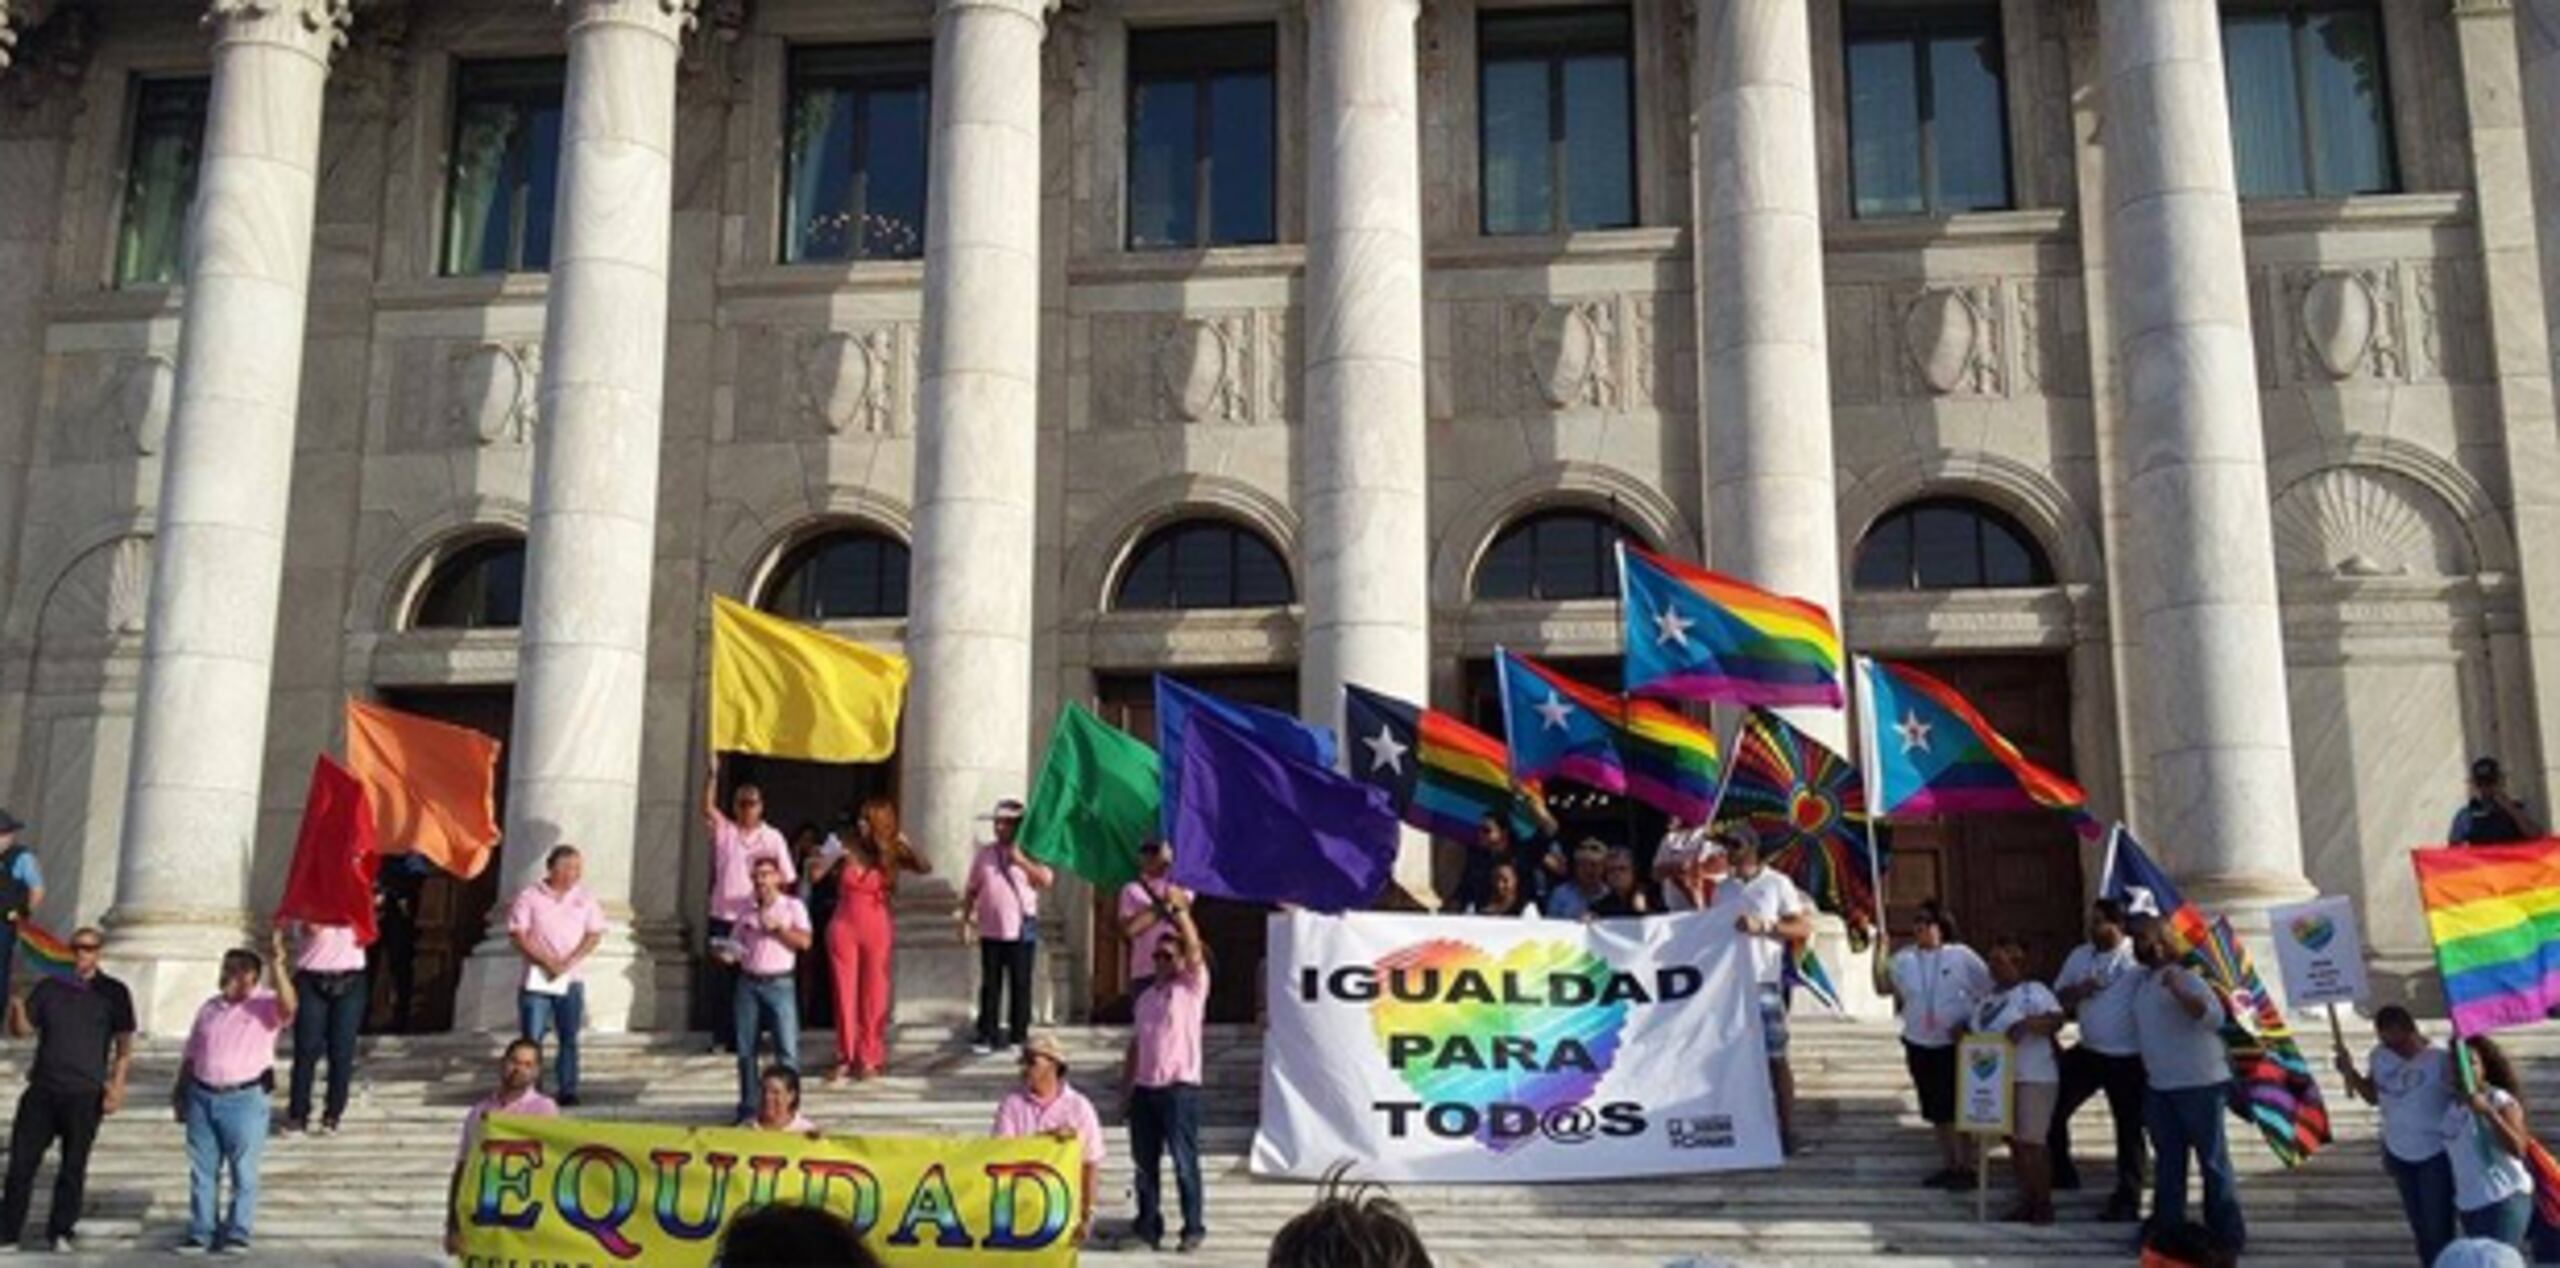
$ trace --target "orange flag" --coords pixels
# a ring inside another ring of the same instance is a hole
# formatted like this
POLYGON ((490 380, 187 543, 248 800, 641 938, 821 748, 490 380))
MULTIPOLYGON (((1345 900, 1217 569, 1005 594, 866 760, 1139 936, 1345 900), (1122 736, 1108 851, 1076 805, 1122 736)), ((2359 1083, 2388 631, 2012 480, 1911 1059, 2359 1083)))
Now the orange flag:
POLYGON ((484 869, 501 834, 494 813, 496 763, 500 749, 498 742, 476 731, 349 698, 347 706, 347 766, 366 789, 375 817, 381 854, 419 853, 457 877, 474 878, 484 869))

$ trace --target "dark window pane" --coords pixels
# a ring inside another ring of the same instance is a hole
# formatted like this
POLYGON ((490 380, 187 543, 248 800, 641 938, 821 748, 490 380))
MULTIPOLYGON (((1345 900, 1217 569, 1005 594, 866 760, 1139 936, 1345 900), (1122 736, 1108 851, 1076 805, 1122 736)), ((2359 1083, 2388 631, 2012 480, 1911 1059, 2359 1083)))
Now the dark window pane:
POLYGON ((855 97, 852 92, 810 88, 795 95, 787 139, 790 176, 786 192, 784 257, 788 261, 838 260, 852 258, 855 238, 850 208, 854 205, 852 164, 855 97))
POLYGON ((2225 66, 2239 192, 2244 197, 2299 197, 2311 191, 2303 147, 2303 123, 2290 17, 2282 13, 2258 13, 2226 17, 2223 26, 2225 66))
POLYGON ((1237 607, 1285 606, 1292 601, 1293 587, 1284 562, 1278 553, 1257 537, 1240 534, 1237 539, 1237 563, 1233 604, 1237 607))
POLYGON ((2334 196, 2382 192, 2395 188, 2378 13, 2359 8, 2308 14, 2304 35, 2306 117, 2312 120, 2318 193, 2334 196))
POLYGON ((1894 590, 1909 589, 1913 586, 1910 521, 1908 515, 1892 515, 1878 522, 1860 544, 1856 560, 1853 584, 1858 589, 1894 590))
POLYGON ((1991 587, 2019 587, 2039 584, 2034 558, 2023 541, 2004 526, 1986 521, 1981 527, 1981 545, 1982 551, 1981 584, 1991 587))
POLYGON ((1284 561, 1268 543, 1244 528, 1222 522, 1193 520, 1161 528, 1140 541, 1117 586, 1112 605, 1119 610, 1187 610, 1285 606, 1294 599, 1284 561))
POLYGON ((520 539, 478 542, 455 551, 439 562, 422 591, 412 624, 419 629, 516 628, 521 622, 524 546, 520 539))
POLYGON ((1629 63, 1622 54, 1575 57, 1563 63, 1565 155, 1568 227, 1578 230, 1625 227, 1634 223, 1634 202, 1629 63))
POLYGON ((1973 588, 1981 584, 1978 519, 1964 510, 1953 506, 1930 506, 1918 510, 1913 521, 1913 547, 1918 587, 1925 589, 1973 588))
POLYGON ((922 255, 927 192, 930 48, 922 43, 802 49, 794 53, 786 118, 786 166, 781 250, 785 262, 916 258, 922 255))
POLYGON ((1920 214, 1927 209, 1923 186, 1919 75, 1915 46, 1907 39, 1853 41, 1848 50, 1852 176, 1855 215, 1866 217, 1920 214))
POLYGON ((1981 504, 1959 499, 1930 499, 1904 506, 1879 520, 1859 544, 1854 575, 1855 587, 1866 590, 1936 590, 2053 585, 2052 568, 2033 537, 2011 517, 1981 504))
POLYGON ((906 616, 906 574, 909 564, 908 547, 892 538, 865 530, 831 532, 793 549, 780 564, 761 604, 765 610, 800 621, 894 618, 906 616))
POLYGON ((137 89, 131 141, 127 158, 113 279, 118 287, 171 285, 183 280, 186 221, 197 188, 210 83, 202 79, 144 80, 137 89))
POLYGON ((447 166, 447 217, 442 270, 448 276, 546 270, 549 264, 566 64, 559 58, 464 63, 456 77, 454 126, 447 166))
POLYGON ((1276 164, 1273 79, 1268 70, 1223 74, 1210 81, 1210 147, 1207 155, 1211 208, 1210 241, 1215 244, 1269 243, 1276 240, 1273 191, 1276 164))
POLYGON ((1943 214, 2003 208, 2010 204, 2005 114, 2001 79, 2002 56, 1997 32, 1936 39, 1930 43, 1933 151, 1936 162, 1936 210, 1943 214))
POLYGON ((1618 594, 1615 547, 1623 534, 1620 526, 1606 517, 1582 511, 1555 511, 1532 514, 1503 530, 1477 567, 1473 594, 1477 600, 1527 600, 1560 601, 1613 598, 1618 594))
POLYGON ((929 98, 923 85, 878 88, 865 95, 863 165, 858 177, 863 193, 862 256, 874 259, 913 259, 923 254, 927 190, 926 173, 929 136, 929 98))
POLYGON ((1496 541, 1479 564, 1476 575, 1475 597, 1480 600, 1511 600, 1531 597, 1533 558, 1530 534, 1514 529, 1496 541))
POLYGON ((1488 234, 1544 233, 1551 225, 1552 180, 1547 67, 1543 62, 1506 62, 1484 66, 1482 116, 1484 227, 1488 234))
POLYGON ((1115 607, 1128 610, 1160 610, 1173 608, 1172 571, 1172 551, 1166 543, 1157 542, 1141 549, 1122 578, 1116 597, 1115 607))
POLYGON ((1549 518, 1538 525, 1535 546, 1537 557, 1536 597, 1558 600, 1593 597, 1600 593, 1598 559, 1600 535, 1595 522, 1583 517, 1565 518, 1549 518))
POLYGON ((1196 241, 1197 86, 1194 80, 1186 78, 1133 85, 1129 144, 1130 162, 1130 243, 1137 247, 1192 246, 1196 241))

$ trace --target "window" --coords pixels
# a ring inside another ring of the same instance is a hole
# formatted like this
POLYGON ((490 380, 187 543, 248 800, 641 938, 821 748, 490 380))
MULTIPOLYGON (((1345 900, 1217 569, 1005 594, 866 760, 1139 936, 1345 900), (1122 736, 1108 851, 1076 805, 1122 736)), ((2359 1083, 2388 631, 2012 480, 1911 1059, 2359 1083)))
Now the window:
POLYGON ((1259 535, 1240 526, 1218 520, 1188 520, 1150 532, 1135 548, 1116 588, 1113 605, 1116 610, 1144 611, 1278 607, 1291 603, 1295 597, 1288 569, 1279 552, 1259 535))
POLYGON ((2051 567, 2033 537, 2011 517, 1982 504, 1960 499, 1930 499, 1907 505, 1879 519, 1860 543, 1855 560, 1854 585, 1861 590, 1941 590, 2046 586, 2055 583, 2051 567))
POLYGON ((508 537, 478 541, 453 550, 437 563, 417 603, 412 627, 424 629, 480 629, 517 627, 521 622, 525 548, 522 538, 508 537))
POLYGON ((456 80, 453 139, 448 160, 446 229, 442 270, 446 276, 548 271, 560 150, 565 65, 559 58, 463 63, 456 80))
POLYGON ((2396 187, 2380 14, 2371 3, 2228 4, 2222 23, 2228 95, 2239 190, 2243 197, 2330 197, 2389 192, 2396 187))
POLYGON ((183 280, 186 221, 197 186, 209 97, 208 79, 143 80, 137 88, 116 247, 113 280, 117 287, 167 286, 183 280))
POLYGON ((1641 538, 1606 516, 1584 511, 1549 511, 1532 514, 1512 524, 1498 535, 1476 568, 1474 594, 1477 600, 1548 600, 1615 599, 1619 592, 1615 547, 1621 539, 1641 542, 1641 538))
POLYGON ((763 610, 802 621, 903 618, 908 612, 909 549, 904 543, 876 531, 855 529, 830 532, 794 547, 780 563, 761 603, 763 610))
POLYGON ((1128 239, 1131 249, 1185 248, 1275 241, 1276 134, 1274 96, 1274 27, 1257 26, 1132 32, 1129 46, 1128 239))
POLYGON ((931 47, 927 43, 802 49, 793 54, 787 125, 787 163, 782 252, 785 263, 918 258, 923 254, 926 204, 931 47))
POLYGON ((1859 218, 1955 214, 2011 206, 2002 37, 1996 3, 1927 6, 1870 2, 1851 6, 1845 29, 1853 212, 1859 218))
POLYGON ((1483 231, 1488 235, 1535 234, 1627 227, 1636 223, 1630 19, 1626 9, 1579 9, 1570 11, 1487 13, 1479 21, 1481 190, 1483 231))

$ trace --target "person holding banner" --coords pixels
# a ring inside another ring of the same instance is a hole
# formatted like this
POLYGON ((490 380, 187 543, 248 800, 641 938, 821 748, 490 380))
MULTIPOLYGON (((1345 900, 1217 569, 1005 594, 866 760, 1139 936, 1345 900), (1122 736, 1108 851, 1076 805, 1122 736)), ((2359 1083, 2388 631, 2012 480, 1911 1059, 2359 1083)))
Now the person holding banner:
POLYGON ((288 950, 282 929, 274 932, 271 958, 246 950, 226 951, 220 965, 219 992, 200 1007, 188 1035, 171 1097, 174 1115, 184 1126, 189 1168, 189 1217, 187 1235, 177 1253, 246 1254, 250 1246, 259 1192, 260 1165, 270 1123, 272 1075, 277 1037, 294 1021, 298 1008, 297 992, 283 965, 288 950), (232 1181, 231 1205, 218 1213, 220 1176, 227 1169, 232 1181), (272 990, 258 990, 262 978, 272 978, 272 990))
MULTIPOLYGON (((732 792, 732 814, 724 814, 717 803, 718 756, 713 755, 700 806, 711 842, 712 881, 706 917, 706 934, 714 967, 711 994, 714 1000, 733 994, 736 956, 731 943, 734 927, 753 913, 756 895, 751 873, 758 862, 771 859, 780 870, 783 885, 795 884, 799 876, 787 841, 763 816, 763 798, 759 785, 742 781, 732 792)), ((715 1051, 743 1047, 751 1073, 754 1059, 753 1035, 741 1037, 715 1011, 713 1045, 715 1051)))
POLYGON ((2157 1158, 2151 1224, 2174 1225, 2185 1219, 2188 1165, 2191 1155, 2203 1178, 2205 1224, 2234 1256, 2246 1249, 2246 1230, 2223 1124, 2231 1069, 2220 1031, 2225 1016, 2221 1003, 2198 974, 2181 964, 2165 921, 2153 919, 2137 935, 2136 952, 2143 971, 2135 997, 2136 1026, 2148 1087, 2143 1117, 2157 1158))
POLYGON ((2045 1146, 2058 1097, 2060 1073, 2054 1037, 2065 1021, 2062 1005, 2046 987, 2025 974, 2027 952, 2022 940, 2005 934, 1992 942, 1988 966, 1997 989, 1978 1001, 1966 1026, 1971 1032, 2004 1037, 2012 1047, 2014 1072, 2012 1109, 2011 1160, 2020 1194, 2018 1205, 2003 1217, 2003 1222, 2050 1225, 2053 1221, 2051 1160, 2045 1146))
POLYGON ((1592 906, 1591 915, 1600 918, 1648 916, 1655 911, 1651 896, 1641 886, 1637 864, 1633 852, 1624 846, 1609 850, 1604 877, 1608 893, 1592 906))
POLYGON ((535 1117, 556 1117, 560 1106, 537 1089, 541 1070, 541 1048, 535 1040, 519 1038, 507 1043, 498 1066, 498 1088, 471 1105, 464 1118, 446 1201, 446 1232, 443 1246, 448 1255, 461 1256, 463 1248, 456 1210, 470 1148, 483 1119, 493 1113, 535 1117))
POLYGON ((1552 888, 1542 907, 1542 915, 1550 919, 1588 920, 1596 905, 1609 896, 1607 876, 1609 848, 1597 839, 1585 838, 1573 851, 1568 879, 1552 888))
POLYGON ((1472 914, 1495 917, 1515 917, 1538 918, 1541 914, 1536 902, 1528 896, 1521 872, 1512 863, 1496 863, 1491 870, 1486 898, 1482 903, 1471 909, 1472 914))
POLYGON ((2071 1151, 2069 1121, 2078 1108, 2103 1091, 2115 1134, 2115 1185, 2098 1218, 2104 1224, 2140 1219, 2140 1190, 2145 1158, 2142 1112, 2145 1084, 2132 1008, 2133 996, 2141 977, 2126 929, 2126 915, 2120 903, 2102 898, 2090 908, 2088 942, 2070 952, 2055 980, 2055 995, 2078 1024, 2079 1042, 2061 1055, 2059 1095, 2047 1144, 2057 1188, 2076 1189, 2081 1186, 2071 1151))
POLYGON ((757 1056, 761 1034, 770 1026, 781 1067, 796 1074, 800 1061, 800 1031, 795 970, 799 955, 812 944, 812 926, 804 903, 782 892, 783 876, 774 859, 758 856, 752 866, 752 904, 732 925, 731 942, 736 949, 733 1011, 740 1089, 737 1117, 741 1123, 754 1120, 757 1110, 759 1082, 757 1056))
POLYGON ((1099 1166, 1106 1158, 1104 1139, 1097 1114, 1089 1099, 1067 1083, 1068 1065, 1064 1048, 1052 1035, 1038 1034, 1026 1038, 1021 1056, 1021 1083, 999 1102, 990 1132, 1000 1138, 1046 1135, 1079 1141, 1081 1149, 1081 1182, 1078 1225, 1069 1236, 1078 1245, 1086 1240, 1097 1198, 1099 1166))
POLYGON ((2450 1162, 2461 1231, 2465 1237, 2490 1239, 2522 1250, 2533 1214, 2534 1184, 2524 1160, 2531 1150, 2533 1139, 2526 1120, 2519 1077, 2501 1048, 2485 1035, 2464 1039, 2480 1085, 2461 1103, 2447 1108, 2440 1122, 2444 1153, 2450 1162))
POLYGON ((1716 886, 1708 911, 1713 918, 1730 919, 1734 929, 1748 939, 1757 984, 1756 996, 1783 1147, 1790 1156, 1799 1148, 1793 1131, 1794 1087, 1789 1059, 1788 996, 1784 975, 1791 945, 1813 936, 1812 906, 1788 875, 1763 865, 1757 837, 1749 827, 1736 827, 1722 839, 1731 879, 1716 886))
POLYGON ((1900 1015, 1907 1070, 1913 1082, 1923 1119, 1930 1124, 1941 1151, 1941 1168, 1924 1181, 1925 1186, 1963 1192, 1973 1188, 1977 1179, 1967 1163, 1963 1138, 1955 1128, 1957 1071, 1956 1029, 1993 985, 1988 965, 1957 938, 1953 921, 1933 902, 1924 903, 1914 926, 1912 945, 1892 956, 1886 986, 1900 1015))
POLYGON ((803 1090, 801 1077, 796 1069, 786 1063, 764 1067, 758 1079, 755 1110, 739 1124, 754 1130, 784 1132, 816 1138, 820 1134, 816 1124, 802 1113, 803 1090))
POLYGON ((1163 1153, 1172 1153, 1182 1219, 1178 1248, 1187 1253, 1205 1241, 1199 1149, 1203 1033, 1210 978, 1197 928, 1187 908, 1175 912, 1175 931, 1156 944, 1150 984, 1134 1005, 1136 1037, 1131 1062, 1128 1126, 1136 1167, 1136 1235, 1153 1249, 1161 1249, 1164 1224, 1161 1199, 1163 1153))
POLYGON ((827 928, 827 949, 832 979, 837 1061, 828 1081, 838 1084, 847 1077, 866 1079, 885 1071, 894 935, 890 905, 902 874, 931 874, 931 864, 916 851, 899 828, 896 807, 886 797, 873 796, 860 806, 856 831, 834 871, 838 910, 827 928))
POLYGON ((507 926, 511 939, 527 966, 517 997, 521 1036, 539 1045, 556 1025, 559 1035, 556 1083, 559 1105, 572 1108, 578 1104, 579 1046, 585 995, 579 969, 600 942, 607 924, 600 905, 582 886, 583 860, 576 847, 565 844, 553 847, 546 856, 544 878, 521 889, 509 907, 507 926))
POLYGON ((2379 1010, 2373 1019, 2379 1042, 2369 1056, 2370 1077, 2360 1072, 2351 1054, 2341 1049, 2335 1063, 2351 1095, 2380 1108, 2383 1161, 2398 1191, 2422 1263, 2431 1263, 2455 1237, 2454 1172, 2442 1134, 2448 1113, 2456 1109, 2456 1082, 2449 1053, 2428 1043, 2408 1009, 2395 1004, 2379 1010))
POLYGON ((1668 912, 1695 910, 1707 906, 1714 890, 1714 878, 1724 867, 1723 848, 1705 825, 1684 827, 1676 818, 1656 848, 1652 874, 1659 883, 1661 910, 1668 912))

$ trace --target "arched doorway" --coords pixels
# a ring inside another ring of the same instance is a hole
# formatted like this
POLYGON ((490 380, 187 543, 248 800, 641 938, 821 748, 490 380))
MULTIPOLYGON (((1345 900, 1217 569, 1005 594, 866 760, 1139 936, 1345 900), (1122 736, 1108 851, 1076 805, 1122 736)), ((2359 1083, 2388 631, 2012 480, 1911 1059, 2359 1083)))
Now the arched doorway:
MULTIPOLYGON (((1941 901, 1974 946, 2006 933, 2025 940, 2035 972, 2049 975, 2081 937, 2084 882, 2079 840, 2061 817, 2043 812, 1895 820, 1885 826, 1894 862, 1887 882, 1889 918, 1900 931, 1924 901, 1941 901)), ((1892 608, 1931 617, 1984 601, 2028 611, 2058 590, 2050 555, 2032 532, 2000 508, 1969 498, 1940 496, 1904 503, 1877 519, 1857 544, 1852 566, 1853 600, 1868 612, 1892 608)), ((2016 646, 1862 648, 1916 665, 1955 687, 2031 759, 2061 774, 2074 775, 2071 674, 2067 647, 2031 638, 2016 646)), ((2068 640, 2068 622, 2056 634, 2068 640)))

